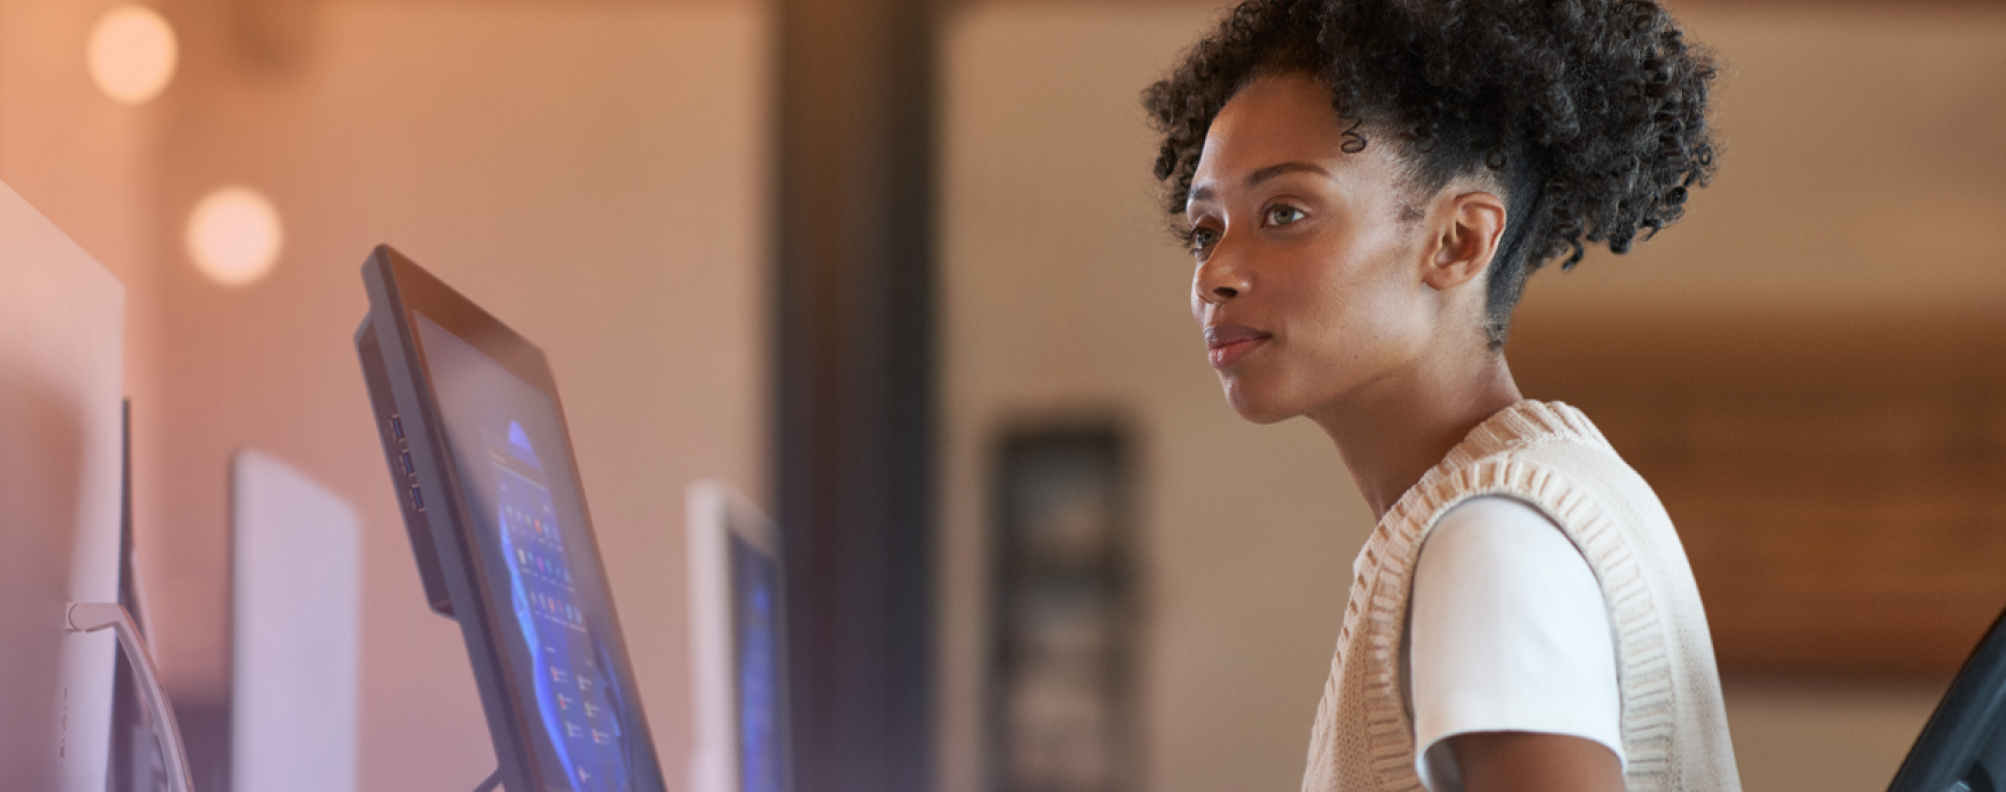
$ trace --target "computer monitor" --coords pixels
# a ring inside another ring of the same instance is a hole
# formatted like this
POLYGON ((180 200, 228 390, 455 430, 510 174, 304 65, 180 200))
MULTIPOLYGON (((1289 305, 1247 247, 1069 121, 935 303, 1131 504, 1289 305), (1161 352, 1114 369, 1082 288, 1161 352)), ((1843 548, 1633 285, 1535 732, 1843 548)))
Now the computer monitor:
POLYGON ((2006 784, 2006 614, 2001 614, 1965 662, 1890 784, 1890 792, 1994 792, 2006 784))
POLYGON ((785 599, 781 536, 773 523, 756 506, 720 480, 698 480, 688 488, 686 522, 690 592, 693 698, 696 726, 690 769, 690 792, 785 792, 791 788, 789 740, 785 599))
POLYGON ((396 250, 378 245, 362 268, 371 310, 355 336, 391 476, 430 606, 460 624, 499 763, 496 778, 508 792, 661 792, 665 790, 595 539, 554 379, 541 350, 396 250))
POLYGON ((110 632, 73 632, 66 622, 66 603, 113 603, 119 598, 123 444, 122 411, 126 290, 114 276, 5 184, 0 184, 0 788, 37 790, 104 790, 109 766, 117 641, 110 632))
POLYGON ((228 785, 238 792, 357 792, 362 581, 362 535, 360 516, 340 494, 278 458, 253 448, 241 448, 232 456, 230 487, 230 689, 227 725, 228 785))

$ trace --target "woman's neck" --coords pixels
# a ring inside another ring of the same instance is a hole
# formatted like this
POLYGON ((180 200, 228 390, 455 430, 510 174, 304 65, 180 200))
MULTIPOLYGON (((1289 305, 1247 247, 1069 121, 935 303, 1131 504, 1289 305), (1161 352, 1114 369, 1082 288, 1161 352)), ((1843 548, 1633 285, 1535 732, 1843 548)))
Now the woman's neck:
POLYGON ((1418 365, 1400 377, 1378 382, 1308 415, 1333 439, 1342 458, 1377 519, 1383 518, 1396 502, 1480 423, 1522 399, 1502 354, 1485 351, 1480 360, 1418 365))

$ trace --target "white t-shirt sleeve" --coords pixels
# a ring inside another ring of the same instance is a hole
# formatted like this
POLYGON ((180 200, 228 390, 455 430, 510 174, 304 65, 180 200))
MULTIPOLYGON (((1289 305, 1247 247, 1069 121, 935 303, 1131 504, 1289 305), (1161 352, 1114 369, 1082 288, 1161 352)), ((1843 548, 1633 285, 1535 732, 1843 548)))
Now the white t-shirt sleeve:
POLYGON ((1511 731, 1562 734, 1590 739, 1607 747, 1623 762, 1615 644, 1604 599, 1588 564, 1576 548, 1545 515, 1525 503, 1505 497, 1489 496, 1470 500, 1445 514, 1426 540, 1416 568, 1410 604, 1409 671, 1420 779, 1431 792, 1461 792, 1462 776, 1446 738, 1470 732, 1511 731))

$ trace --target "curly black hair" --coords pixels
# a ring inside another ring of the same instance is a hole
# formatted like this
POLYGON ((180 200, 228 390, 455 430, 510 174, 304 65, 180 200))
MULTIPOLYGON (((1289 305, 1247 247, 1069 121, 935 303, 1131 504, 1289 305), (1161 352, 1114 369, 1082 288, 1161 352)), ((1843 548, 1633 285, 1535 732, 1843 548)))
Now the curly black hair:
POLYGON ((1507 228, 1487 279, 1486 328, 1491 349, 1501 348, 1528 274, 1564 254, 1563 270, 1580 262, 1587 243, 1603 243, 1618 254, 1681 217, 1689 188, 1706 185, 1715 169, 1715 145, 1706 117, 1708 92, 1717 71, 1710 53, 1688 40, 1664 8, 1649 0, 1247 0, 1229 13, 1214 32, 1187 52, 1170 75, 1144 91, 1144 104, 1162 140, 1154 175, 1167 185, 1166 209, 1182 215, 1207 131, 1228 100, 1258 76, 1305 73, 1330 86, 1333 107, 1346 123, 1344 150, 1355 154, 1383 133, 1394 143, 1412 189, 1430 195, 1455 178, 1489 170, 1506 194, 1507 228))

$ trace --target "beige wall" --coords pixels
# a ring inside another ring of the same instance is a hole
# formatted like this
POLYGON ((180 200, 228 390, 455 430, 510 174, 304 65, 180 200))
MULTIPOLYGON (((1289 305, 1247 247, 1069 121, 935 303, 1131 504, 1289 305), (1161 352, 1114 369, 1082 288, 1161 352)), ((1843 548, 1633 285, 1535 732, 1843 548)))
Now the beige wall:
MULTIPOLYGON (((1145 599, 1142 681, 1148 790, 1289 789, 1299 784, 1308 729, 1332 651, 1352 558, 1371 519, 1327 441, 1304 421, 1263 428, 1240 423, 1222 404, 1185 305, 1189 263, 1166 239, 1148 171, 1155 150, 1137 96, 1210 21, 1211 3, 1077 5, 979 4, 955 19, 947 35, 943 269, 945 462, 941 564, 941 788, 972 791, 983 788, 982 685, 986 675, 985 450, 998 431, 1027 415, 1124 414, 1141 431, 1145 599)), ((1938 317, 2006 309, 2006 241, 1985 214, 2006 202, 2006 159, 1990 141, 2006 121, 2006 13, 1961 6, 1914 13, 1885 5, 1834 10, 1780 3, 1762 10, 1703 4, 1686 13, 1693 34, 1721 51, 1727 67, 1716 96, 1727 149, 1720 179, 1695 199, 1690 220, 1626 259, 1595 255, 1574 273, 1538 275, 1520 314, 1520 326, 1616 316, 1643 322, 1692 322, 1724 317, 1938 317)), ((1732 679, 1727 692, 1744 778, 1751 790, 1882 789, 1940 692, 1940 683, 1732 679)))
POLYGON ((351 338, 367 307, 358 271, 372 244, 393 243, 545 348, 558 374, 602 547, 666 775, 679 788, 689 738, 682 539, 683 485, 699 475, 722 475, 762 499, 766 477, 765 200, 767 11, 757 3, 229 2, 182 0, 159 6, 180 33, 183 61, 172 86, 150 106, 123 109, 99 95, 82 70, 85 34, 109 2, 9 0, 0 9, 0 176, 79 240, 131 287, 140 546, 158 652, 173 696, 192 707, 216 700, 227 687, 227 461, 237 447, 258 447, 312 475, 354 503, 365 521, 361 788, 374 790, 470 788, 495 765, 457 627, 427 611, 375 438, 351 338), (246 288, 219 287, 197 274, 182 251, 180 227, 196 200, 223 184, 246 184, 270 196, 285 223, 286 247, 274 272, 246 288), (266 15, 261 28, 231 14, 245 7, 266 15))

